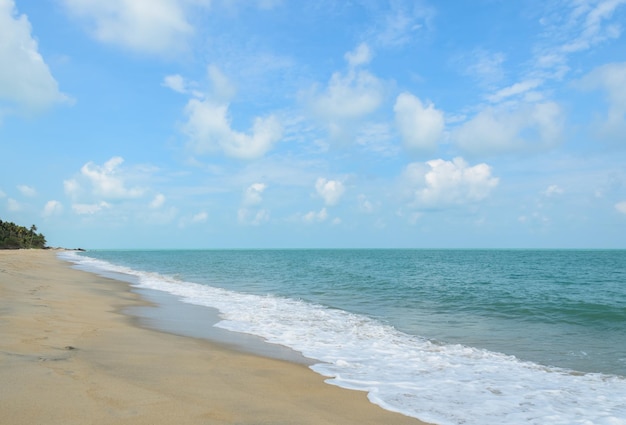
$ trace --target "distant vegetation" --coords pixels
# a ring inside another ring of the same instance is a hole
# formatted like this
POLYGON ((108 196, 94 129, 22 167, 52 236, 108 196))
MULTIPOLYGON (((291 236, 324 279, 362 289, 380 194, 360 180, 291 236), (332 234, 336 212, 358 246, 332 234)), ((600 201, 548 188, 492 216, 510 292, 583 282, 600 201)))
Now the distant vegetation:
POLYGON ((12 222, 8 222, 0 220, 0 249, 42 248, 46 248, 46 240, 43 234, 37 233, 37 228, 34 224, 29 229, 25 227, 17 225, 12 222))

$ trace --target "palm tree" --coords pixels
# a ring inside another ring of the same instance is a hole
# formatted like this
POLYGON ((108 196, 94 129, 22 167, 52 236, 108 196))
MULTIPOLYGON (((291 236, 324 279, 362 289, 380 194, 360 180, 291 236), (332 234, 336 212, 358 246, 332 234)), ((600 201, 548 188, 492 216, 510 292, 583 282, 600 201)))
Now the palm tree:
POLYGON ((30 228, 30 246, 32 249, 33 238, 37 229, 36 225, 32 224, 30 228))
POLYGON ((0 220, 0 249, 36 248, 45 248, 46 244, 45 236, 40 233, 36 233, 37 228, 34 224, 29 229, 11 222, 0 220))

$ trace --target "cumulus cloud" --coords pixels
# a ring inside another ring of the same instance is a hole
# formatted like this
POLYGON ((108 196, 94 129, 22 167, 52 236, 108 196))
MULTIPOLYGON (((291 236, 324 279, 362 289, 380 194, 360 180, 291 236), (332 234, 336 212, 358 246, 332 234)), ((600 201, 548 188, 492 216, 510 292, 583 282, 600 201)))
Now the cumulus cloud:
POLYGON ((37 192, 34 188, 27 185, 18 185, 17 187, 23 196, 29 197, 33 197, 36 196, 37 192))
POLYGON ((545 150, 554 146, 561 141, 564 124, 564 115, 560 106, 554 102, 542 102, 538 103, 524 103, 513 106, 487 107, 472 118, 464 123, 454 131, 453 138, 461 149, 472 154, 488 154, 514 152, 528 152, 545 150))
POLYGON ((246 225, 258 226, 268 221, 269 221, 270 215, 269 211, 266 209, 253 210, 246 208, 240 208, 238 211, 238 223, 246 225))
POLYGON ((383 95, 381 81, 367 71, 350 71, 345 75, 338 73, 333 74, 329 82, 327 89, 314 100, 314 107, 317 113, 323 116, 349 119, 362 117, 374 111, 381 104, 383 95))
POLYGON ((315 187, 318 195, 323 198, 326 205, 329 206, 336 205, 346 190, 342 182, 335 180, 328 180, 324 178, 318 178, 316 182, 315 187))
POLYGON ((42 212, 42 216, 44 217, 48 217, 62 213, 63 209, 62 205, 59 201, 55 200, 51 200, 46 203, 42 212))
MULTIPOLYGON (((138 177, 131 171, 122 167, 123 157, 113 157, 101 165, 90 162, 85 163, 74 177, 64 180, 63 184, 65 193, 72 201, 72 211, 79 215, 94 215, 111 208, 115 205, 121 205, 129 201, 143 197, 145 189, 131 186, 127 182, 138 177)), ((157 195, 149 204, 150 207, 157 207, 159 203, 165 201, 157 195)))
POLYGON ((204 211, 197 213, 196 214, 192 216, 191 221, 193 223, 202 223, 207 221, 208 217, 208 213, 204 211))
POLYGON ((491 167, 484 163, 471 166, 461 158, 454 158, 451 162, 440 159, 431 160, 424 163, 413 163, 408 165, 403 174, 411 189, 414 207, 421 208, 439 208, 456 205, 468 204, 478 202, 486 198, 499 183, 499 179, 491 175, 491 167))
MULTIPOLYGON (((86 163, 81 169, 81 175, 85 177, 91 184, 95 195, 102 198, 111 200, 137 198, 143 195, 143 190, 138 188, 127 188, 122 174, 119 167, 125 160, 121 157, 112 157, 101 166, 90 162, 86 163)), ((70 187, 70 191, 74 189, 74 183, 65 183, 66 192, 70 187)))
POLYGON ((303 215, 302 218, 305 223, 310 223, 321 222, 325 221, 328 217, 328 213, 325 207, 320 210, 321 211, 315 212, 317 211, 311 211, 303 215))
POLYGON ((558 195, 560 195, 564 193, 563 189, 557 185, 551 185, 542 193, 547 197, 552 197, 558 195))
POLYGON ((186 81, 182 76, 178 74, 173 74, 175 75, 170 75, 165 77, 163 82, 163 86, 167 87, 179 93, 183 93, 183 94, 187 93, 186 81))
POLYGON ((626 201, 622 201, 615 204, 615 209, 619 212, 626 215, 626 201))
POLYGON ((267 185, 263 183, 254 183, 249 186, 245 191, 243 197, 243 204, 249 206, 256 205, 262 202, 262 194, 267 187, 267 185))
POLYGON ((402 93, 397 97, 394 109, 397 126, 405 146, 410 150, 417 151, 434 151, 443 134, 445 124, 443 113, 435 108, 433 104, 424 105, 419 98, 409 93, 402 93))
POLYGON ((372 58, 372 54, 370 49, 367 43, 361 43, 354 51, 348 52, 344 56, 346 60, 351 67, 354 67, 366 64, 370 62, 372 58))
POLYGON ((238 210, 238 221, 240 224, 257 226, 268 221, 270 216, 269 210, 262 208, 256 209, 251 207, 258 205, 262 202, 262 194, 268 186, 263 183, 254 183, 247 187, 243 194, 242 203, 243 206, 238 210))
MULTIPOLYGON (((246 133, 232 129, 229 113, 229 100, 234 94, 234 88, 230 83, 227 77, 215 66, 208 66, 208 78, 211 85, 211 92, 207 94, 195 91, 190 92, 192 96, 185 107, 184 112, 186 119, 181 128, 182 132, 188 137, 188 146, 190 150, 199 155, 215 153, 220 152, 228 156, 246 160, 258 158, 267 153, 282 137, 283 129, 277 117, 271 114, 264 117, 255 117, 251 129, 246 133)), ((163 84, 177 91, 189 92, 186 88, 186 84, 182 78, 172 77, 163 84)))
POLYGON ((159 193, 153 198, 154 199, 150 202, 149 207, 152 209, 157 209, 162 207, 165 202, 165 197, 163 194, 159 193))
POLYGON ((613 140, 623 140, 623 135, 626 134, 626 62, 614 63, 604 65, 595 69, 582 79, 579 84, 581 88, 590 90, 597 89, 601 90, 605 93, 608 104, 608 109, 606 118, 596 124, 597 131, 603 138, 607 138, 613 140))
POLYGON ((80 21, 92 35, 96 39, 104 43, 120 46, 127 49, 155 54, 172 54, 185 47, 188 37, 193 35, 194 29, 187 19, 193 5, 208 5, 210 1, 186 0, 153 0, 149 1, 129 0, 62 0, 69 15, 80 21))
POLYGON ((314 88, 308 95, 308 101, 311 109, 316 118, 326 126, 332 139, 337 140, 346 140, 351 138, 356 131, 359 121, 378 109, 384 98, 384 83, 368 71, 354 68, 367 62, 370 58, 369 48, 362 44, 356 51, 347 53, 346 58, 350 67, 346 73, 336 72, 332 75, 328 84, 322 92, 314 88))
POLYGON ((197 154, 204 154, 222 151, 227 156, 242 159, 252 159, 260 157, 267 153, 282 136, 282 128, 277 118, 272 115, 263 118, 259 117, 255 118, 252 128, 248 134, 231 129, 230 119, 228 115, 228 105, 216 103, 208 100, 191 99, 184 110, 188 120, 183 127, 183 131, 189 138, 189 146, 197 154))
POLYGON ((0 100, 6 100, 11 108, 28 113, 37 112, 56 104, 70 101, 69 97, 59 91, 58 83, 54 78, 38 49, 38 45, 31 33, 31 25, 26 15, 19 15, 17 11, 13 0, 0 0, 0 54, 0 100))

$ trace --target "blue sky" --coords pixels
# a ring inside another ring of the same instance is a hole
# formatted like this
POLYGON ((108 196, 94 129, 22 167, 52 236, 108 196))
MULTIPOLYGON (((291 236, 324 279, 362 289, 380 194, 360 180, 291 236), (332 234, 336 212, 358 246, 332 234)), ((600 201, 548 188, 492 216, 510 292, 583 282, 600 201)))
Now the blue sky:
POLYGON ((457 248, 626 248, 626 0, 513 1, 327 0, 0 0, 0 218, 28 226, 36 224, 52 246, 99 248, 396 247, 457 248))

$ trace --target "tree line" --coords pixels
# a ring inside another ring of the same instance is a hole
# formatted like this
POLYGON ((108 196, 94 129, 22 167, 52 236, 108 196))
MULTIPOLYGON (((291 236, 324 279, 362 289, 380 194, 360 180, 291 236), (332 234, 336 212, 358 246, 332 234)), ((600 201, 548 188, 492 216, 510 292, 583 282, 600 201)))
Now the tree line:
POLYGON ((46 240, 44 235, 40 233, 37 233, 37 227, 33 224, 29 229, 23 226, 20 226, 14 223, 0 220, 0 249, 6 249, 41 248, 46 248, 46 240))

